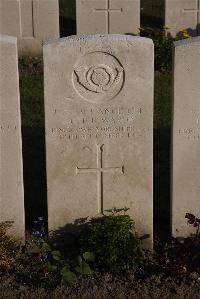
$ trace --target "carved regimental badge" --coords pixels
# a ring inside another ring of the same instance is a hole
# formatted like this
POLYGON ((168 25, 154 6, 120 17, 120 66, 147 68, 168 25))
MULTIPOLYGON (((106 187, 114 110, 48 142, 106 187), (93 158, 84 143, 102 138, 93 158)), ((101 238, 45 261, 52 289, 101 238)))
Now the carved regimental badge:
POLYGON ((80 59, 76 65, 73 74, 73 84, 76 91, 82 98, 88 101, 95 103, 107 101, 113 99, 121 90, 123 86, 124 82, 124 70, 122 66, 118 60, 114 56, 107 53, 101 52, 93 52, 87 54, 80 59))

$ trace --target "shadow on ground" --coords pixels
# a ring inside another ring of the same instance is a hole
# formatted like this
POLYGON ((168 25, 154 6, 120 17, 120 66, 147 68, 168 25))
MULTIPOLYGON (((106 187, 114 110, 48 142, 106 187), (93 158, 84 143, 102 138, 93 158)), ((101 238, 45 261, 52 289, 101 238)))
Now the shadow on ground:
POLYGON ((42 216, 47 220, 47 198, 46 175, 46 169, 45 146, 45 135, 44 128, 36 128, 26 127, 22 129, 23 147, 23 156, 24 176, 25 210, 26 220, 26 224, 27 228, 31 228, 35 219, 42 216))
POLYGON ((170 234, 170 128, 163 128, 161 129, 155 129, 154 132, 154 233, 163 243, 169 238, 170 234))

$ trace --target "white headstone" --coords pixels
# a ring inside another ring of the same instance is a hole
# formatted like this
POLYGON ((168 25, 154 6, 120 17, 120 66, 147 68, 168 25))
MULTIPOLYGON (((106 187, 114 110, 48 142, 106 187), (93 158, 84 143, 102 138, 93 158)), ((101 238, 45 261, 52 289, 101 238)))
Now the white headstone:
POLYGON ((169 27, 169 31, 172 35, 174 38, 182 30, 187 29, 190 35, 193 36, 199 35, 200 31, 200 0, 165 0, 165 25, 169 27))
POLYGON ((200 165, 199 161, 200 153, 200 38, 196 37, 175 43, 174 66, 174 100, 173 123, 173 154, 172 177, 172 227, 173 235, 182 237, 191 235, 189 234, 195 231, 193 228, 186 224, 185 213, 192 213, 199 217, 200 217, 200 201, 199 197, 200 185, 200 165))
POLYGON ((77 34, 87 34, 110 33, 125 33, 138 34, 140 25, 140 0, 76 0, 76 8, 77 30, 77 34))
POLYGON ((25 222, 24 219, 24 203, 23 180, 22 151, 21 134, 20 104, 19 91, 18 61, 17 52, 17 39, 9 36, 0 35, 0 222, 9 221, 13 223, 11 231, 19 238, 24 239, 25 222))
POLYGON ((59 38, 59 9, 58 0, 0 0, 0 34, 6 34, 16 36, 18 39, 18 46, 19 54, 22 55, 28 54, 31 55, 37 55, 42 54, 42 40, 50 38, 59 38))
POLYGON ((152 247, 153 223, 152 211, 153 207, 152 190, 152 153, 153 131, 153 44, 150 39, 121 35, 96 35, 92 36, 75 36, 45 44, 44 49, 45 108, 46 120, 47 171, 48 189, 48 208, 49 230, 55 230, 76 219, 91 216, 100 215, 113 208, 130 208, 129 212, 136 222, 136 227, 140 235, 147 234, 151 235, 146 242, 148 247, 152 247))

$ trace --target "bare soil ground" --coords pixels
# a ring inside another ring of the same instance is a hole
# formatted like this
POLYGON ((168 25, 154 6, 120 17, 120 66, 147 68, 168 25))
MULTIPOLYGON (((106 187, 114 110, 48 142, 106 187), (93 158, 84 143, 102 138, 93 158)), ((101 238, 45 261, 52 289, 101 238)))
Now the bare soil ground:
POLYGON ((197 299, 200 298, 200 279, 198 278, 184 276, 175 278, 168 276, 153 274, 145 278, 141 273, 141 277, 135 277, 134 273, 130 272, 125 275, 97 274, 91 277, 84 278, 80 276, 77 282, 73 287, 58 286, 53 290, 40 287, 36 287, 17 280, 14 274, 6 275, 0 277, 0 298, 4 299, 23 298, 42 298, 80 298, 84 299, 97 298, 141 298, 163 298, 161 299, 170 298, 168 299, 177 298, 193 298, 197 299))

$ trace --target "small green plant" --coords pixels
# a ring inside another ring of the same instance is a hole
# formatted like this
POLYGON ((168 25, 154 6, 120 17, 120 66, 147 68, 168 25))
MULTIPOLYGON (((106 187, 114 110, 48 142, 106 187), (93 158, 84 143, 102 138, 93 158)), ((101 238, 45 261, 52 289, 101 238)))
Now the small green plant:
POLYGON ((48 242, 42 238, 40 238, 33 236, 32 239, 34 250, 37 254, 37 260, 36 258, 34 266, 41 276, 41 280, 44 277, 49 279, 52 274, 58 282, 61 281, 64 285, 69 286, 75 282, 77 278, 77 273, 84 275, 91 275, 93 272, 90 267, 88 263, 94 260, 93 254, 88 252, 84 253, 83 256, 78 256, 78 266, 75 267, 69 264, 62 256, 61 252, 57 249, 52 249, 48 242))
POLYGON ((153 40, 155 49, 155 70, 158 70, 162 72, 167 72, 171 71, 172 67, 172 48, 174 39, 173 38, 170 34, 167 34, 167 27, 163 27, 163 29, 155 29, 149 27, 145 27, 140 29, 142 35, 149 38, 153 40))
POLYGON ((11 268, 14 262, 14 256, 13 254, 16 247, 16 240, 11 236, 7 234, 8 231, 11 225, 8 223, 1 223, 0 226, 0 269, 6 270, 11 268))
POLYGON ((86 230, 81 239, 81 243, 80 247, 82 252, 93 252, 95 259, 95 265, 99 270, 115 272, 126 270, 141 262, 143 258, 143 252, 141 248, 141 243, 134 229, 134 222, 127 214, 119 215, 118 211, 122 210, 115 210, 112 215, 104 216, 97 218, 92 218, 89 222, 86 230))
POLYGON ((27 56, 23 56, 19 58, 19 72, 20 78, 24 77, 28 77, 42 75, 43 73, 43 62, 41 57, 33 57, 27 56))
POLYGON ((189 30, 184 29, 182 30, 180 30, 179 37, 182 39, 186 39, 191 37, 188 31, 189 30))
POLYGON ((149 27, 140 28, 140 31, 141 35, 149 38, 153 40, 155 49, 155 70, 157 70, 163 72, 170 72, 172 69, 172 54, 173 42, 179 40, 185 39, 190 37, 188 31, 184 29, 180 31, 176 38, 173 38, 168 30, 169 30, 169 27, 165 26, 161 29, 157 29, 149 27))
POLYGON ((80 255, 78 258, 78 264, 79 264, 75 269, 78 273, 83 274, 89 275, 93 274, 93 272, 90 267, 88 263, 88 262, 92 262, 92 264, 95 260, 95 257, 93 253, 89 252, 85 252, 84 254, 83 252, 82 258, 80 255))
POLYGON ((30 62, 30 60, 28 56, 21 56, 23 57, 19 58, 19 65, 22 67, 28 67, 30 62))

